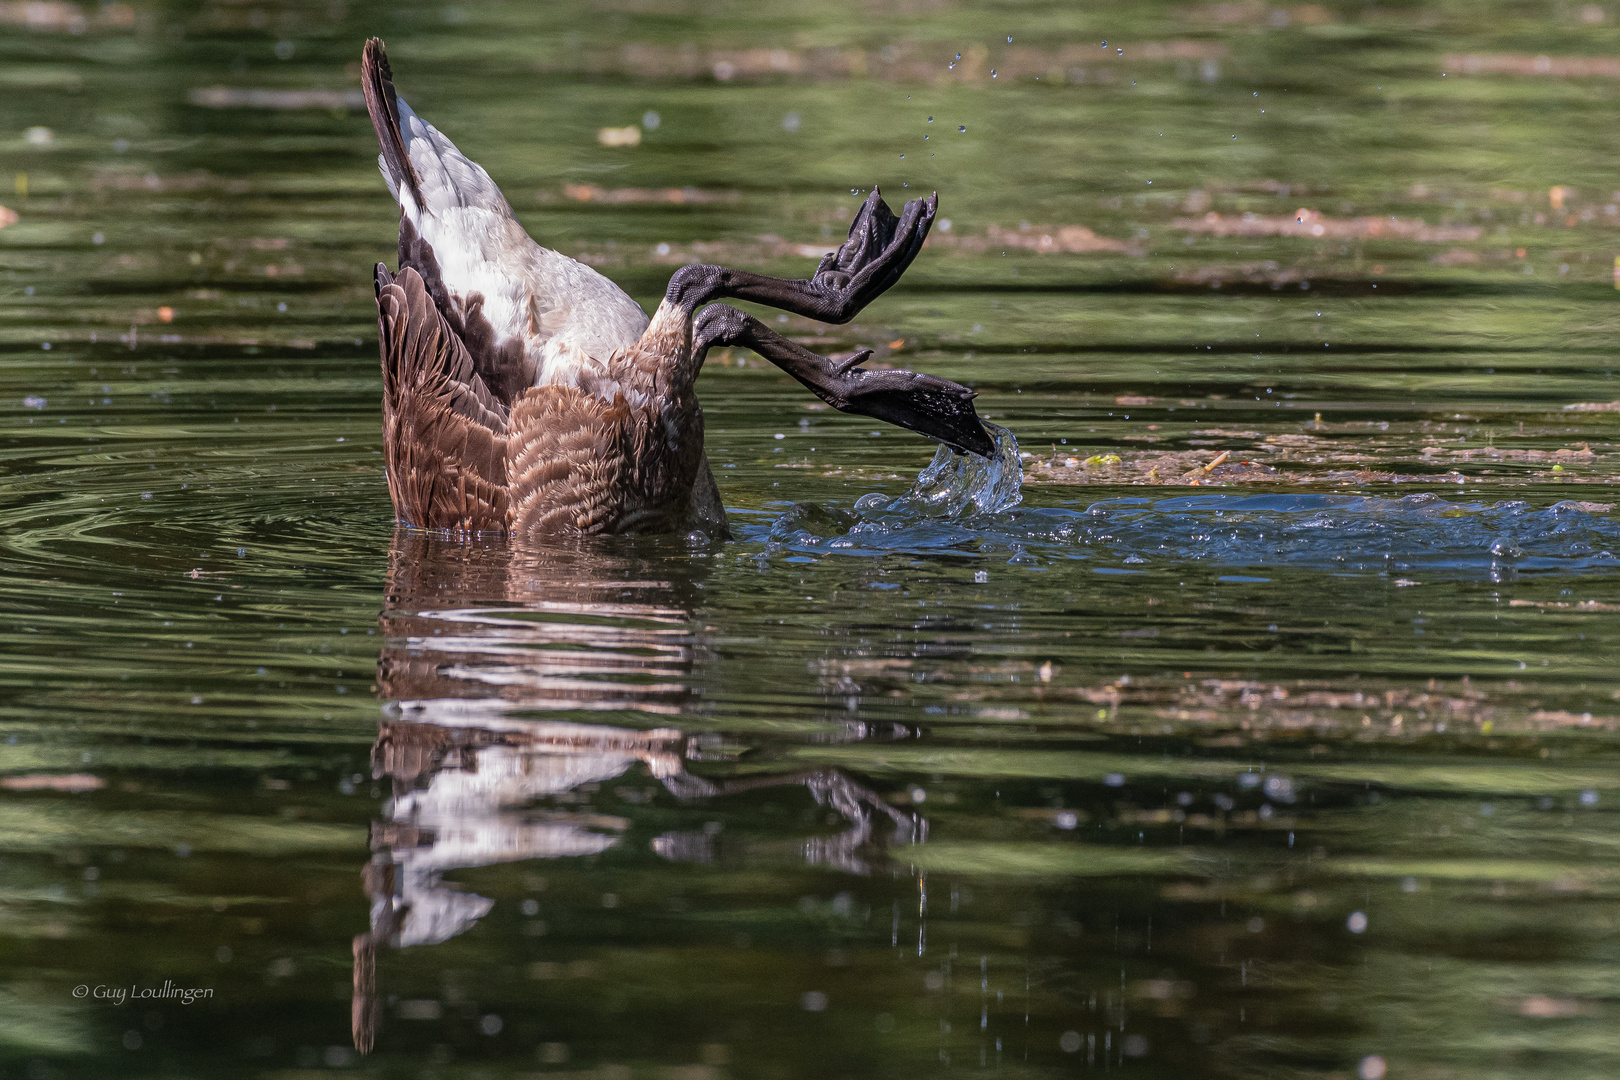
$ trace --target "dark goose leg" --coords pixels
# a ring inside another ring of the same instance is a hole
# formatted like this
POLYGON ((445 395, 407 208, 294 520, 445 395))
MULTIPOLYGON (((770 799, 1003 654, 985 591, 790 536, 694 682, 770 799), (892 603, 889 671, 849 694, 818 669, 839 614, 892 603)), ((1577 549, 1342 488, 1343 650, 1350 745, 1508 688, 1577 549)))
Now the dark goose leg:
POLYGON ((776 333, 757 319, 729 305, 713 304, 701 311, 694 324, 692 354, 695 365, 700 365, 708 349, 715 345, 742 346, 762 355, 838 410, 871 417, 921 433, 957 450, 989 457, 994 451, 994 444, 978 420, 972 404, 974 392, 952 381, 903 369, 866 370, 858 366, 872 354, 866 349, 841 362, 813 353, 776 333))
POLYGON ((716 299, 732 298, 755 302, 825 322, 844 324, 898 280, 922 247, 937 213, 937 195, 907 203, 897 219, 875 188, 851 224, 849 236, 840 248, 824 257, 813 277, 807 280, 784 280, 718 266, 695 265, 682 268, 670 279, 665 301, 690 311, 716 299))
MULTIPOLYGON (((740 345, 761 354, 840 411, 870 416, 932 437, 959 451, 990 456, 995 446, 980 424, 972 406, 973 392, 953 382, 905 370, 864 370, 858 366, 871 354, 868 350, 839 363, 794 344, 745 313, 721 304, 702 310, 694 326, 691 355, 697 366, 712 345, 740 345)), ((709 265, 685 266, 672 277, 664 302, 691 311, 714 300, 729 297, 761 303, 825 322, 844 324, 897 281, 919 252, 937 213, 937 196, 908 202, 896 218, 875 188, 853 221, 846 243, 823 259, 811 280, 785 280, 709 265)))

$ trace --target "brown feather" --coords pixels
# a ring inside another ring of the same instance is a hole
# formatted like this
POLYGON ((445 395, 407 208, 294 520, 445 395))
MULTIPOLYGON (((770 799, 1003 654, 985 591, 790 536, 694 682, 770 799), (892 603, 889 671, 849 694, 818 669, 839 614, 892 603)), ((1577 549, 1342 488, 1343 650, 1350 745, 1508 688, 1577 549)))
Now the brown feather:
POLYGON ((409 268, 390 281, 385 267, 379 266, 377 298, 384 387, 385 456, 390 490, 399 519, 414 526, 470 532, 506 532, 511 522, 507 493, 507 414, 472 369, 471 359, 428 297, 421 276, 409 268))
POLYGON ((397 96, 384 45, 380 38, 372 37, 364 46, 362 60, 362 87, 369 115, 377 135, 383 156, 395 181, 406 185, 419 206, 423 206, 418 177, 407 152, 401 130, 397 96))
POLYGON ((580 385, 530 386, 519 394, 509 410, 477 374, 467 348, 435 304, 420 273, 408 266, 393 278, 382 264, 377 268, 377 298, 384 387, 385 460, 397 518, 408 525, 463 533, 498 532, 533 537, 564 533, 592 534, 677 529, 690 518, 694 486, 703 463, 703 420, 692 386, 689 314, 665 307, 635 346, 611 358, 601 376, 580 379, 580 385))

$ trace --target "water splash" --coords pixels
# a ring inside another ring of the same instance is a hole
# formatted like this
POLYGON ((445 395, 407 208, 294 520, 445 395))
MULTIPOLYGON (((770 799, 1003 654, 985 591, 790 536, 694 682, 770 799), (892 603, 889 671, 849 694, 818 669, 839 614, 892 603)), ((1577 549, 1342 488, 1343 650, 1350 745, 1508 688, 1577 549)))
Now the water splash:
POLYGON ((1023 507, 1017 442, 1007 430, 986 424, 997 445, 992 459, 960 456, 943 448, 906 493, 897 498, 875 493, 860 497, 850 510, 805 503, 794 506, 764 530, 765 555, 791 550, 804 554, 960 554, 1000 558, 1016 564, 1090 563, 1097 572, 1137 573, 1198 563, 1230 568, 1301 569, 1343 574, 1482 576, 1501 581, 1526 573, 1589 573, 1620 569, 1620 524, 1604 504, 1567 501, 1539 507, 1520 500, 1491 502, 1449 500, 1431 492, 1391 497, 1326 494, 1199 494, 1157 498, 1133 496, 1100 500, 1085 506, 1023 507))
POLYGON ((942 539, 948 546, 970 542, 982 532, 968 522, 989 524, 996 514, 1015 508, 1022 499, 1022 467, 1017 439, 1006 429, 987 422, 984 426, 994 442, 994 452, 989 458, 960 454, 942 445, 908 491, 897 498, 873 492, 856 499, 852 512, 812 503, 797 503, 767 528, 765 555, 789 548, 824 548, 871 555, 900 547, 936 548, 942 539), (966 527, 954 525, 960 519, 966 527))
POLYGON ((931 517, 959 517, 970 510, 982 514, 992 514, 1016 507, 1022 501, 1022 465, 1017 440, 1010 430, 985 422, 984 427, 994 441, 995 451, 989 458, 957 453, 942 444, 931 462, 918 476, 911 489, 899 498, 891 501, 877 493, 861 497, 854 506, 857 511, 881 508, 888 511, 921 514, 931 517))

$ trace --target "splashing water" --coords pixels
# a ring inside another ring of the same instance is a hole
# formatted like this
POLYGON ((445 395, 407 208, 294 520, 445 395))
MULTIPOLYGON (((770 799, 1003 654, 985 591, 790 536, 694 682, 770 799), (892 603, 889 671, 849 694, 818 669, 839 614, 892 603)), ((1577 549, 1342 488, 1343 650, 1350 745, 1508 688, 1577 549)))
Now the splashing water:
POLYGON ((958 453, 942 445, 931 462, 918 476, 911 489, 893 502, 876 493, 861 497, 854 506, 857 511, 881 508, 893 512, 908 512, 936 518, 956 518, 969 511, 981 514, 992 514, 1014 508, 1022 501, 1022 467, 1017 440, 1011 431, 986 421, 983 425, 992 438, 996 451, 988 458, 958 453))
POLYGON ((1022 476, 1016 439, 1008 430, 986 423, 997 450, 989 460, 942 449, 898 499, 877 492, 860 497, 850 511, 808 503, 796 504, 768 527, 765 555, 784 550, 876 555, 895 552, 1001 555, 1018 564, 1075 561, 1095 564, 1098 572, 1132 573, 1197 563, 1226 567, 1311 569, 1333 573, 1483 575, 1500 582, 1524 573, 1578 573, 1620 567, 1620 523, 1608 514, 1609 505, 1565 501, 1541 508, 1522 501, 1452 501, 1430 492, 1391 497, 1327 494, 1211 494, 1109 498, 1083 506, 1020 507, 1022 476))
POLYGON ((928 549, 970 543, 983 533, 977 528, 957 526, 956 521, 990 524, 991 516, 1016 507, 1022 499, 1022 467, 1017 440, 1009 430, 987 422, 983 424, 994 442, 994 452, 988 459, 959 453, 943 445, 906 493, 897 498, 874 492, 857 499, 851 512, 812 503, 797 503, 768 527, 765 556, 786 548, 826 548, 870 555, 897 548, 928 549))

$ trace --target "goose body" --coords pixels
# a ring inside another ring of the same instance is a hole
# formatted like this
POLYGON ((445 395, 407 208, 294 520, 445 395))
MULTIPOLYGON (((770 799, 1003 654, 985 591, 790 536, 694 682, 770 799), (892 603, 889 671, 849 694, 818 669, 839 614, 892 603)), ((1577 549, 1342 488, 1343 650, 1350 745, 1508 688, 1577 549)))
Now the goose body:
POLYGON ((379 167, 401 211, 398 273, 377 264, 376 285, 384 385, 384 436, 389 488, 398 519, 411 526, 468 533, 497 532, 519 536, 697 529, 725 536, 725 512, 703 451, 703 419, 693 386, 711 344, 752 347, 836 407, 907 426, 963 450, 988 454, 991 444, 973 413, 970 391, 947 381, 906 371, 859 369, 864 353, 841 363, 810 353, 734 308, 709 301, 734 296, 842 323, 895 281, 915 256, 934 218, 934 199, 915 201, 896 219, 874 189, 844 244, 809 281, 790 282, 705 265, 679 270, 651 319, 622 289, 593 269, 533 241, 488 173, 397 96, 382 43, 372 38, 363 53, 362 74, 367 106, 381 145, 379 167))

